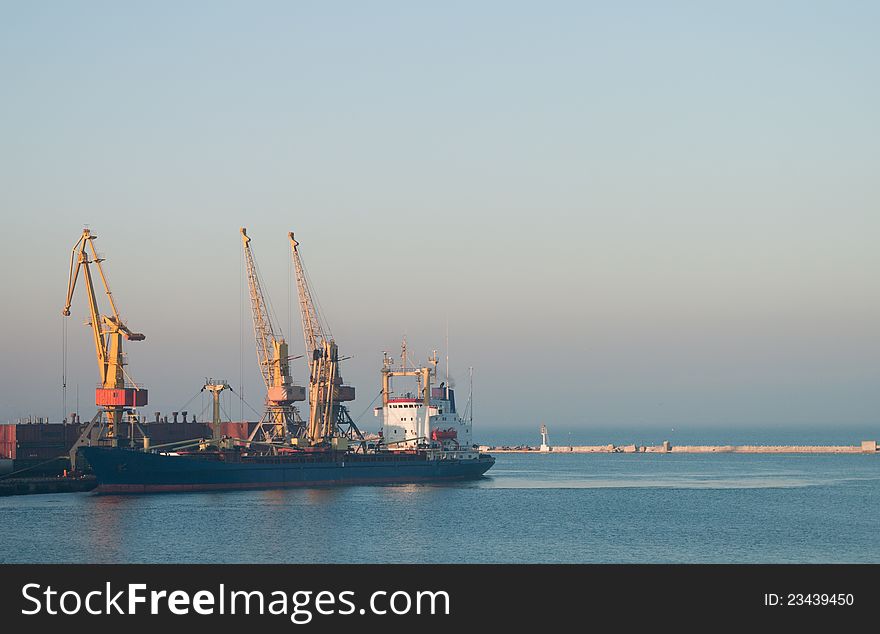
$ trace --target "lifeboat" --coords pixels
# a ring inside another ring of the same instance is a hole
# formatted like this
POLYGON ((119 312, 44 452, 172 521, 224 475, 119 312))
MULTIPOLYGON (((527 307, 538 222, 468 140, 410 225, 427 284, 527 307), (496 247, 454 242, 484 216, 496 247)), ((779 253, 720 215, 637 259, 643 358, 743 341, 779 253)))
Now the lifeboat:
POLYGON ((432 431, 432 440, 436 441, 453 440, 457 438, 457 431, 453 429, 442 430, 436 429, 432 431))

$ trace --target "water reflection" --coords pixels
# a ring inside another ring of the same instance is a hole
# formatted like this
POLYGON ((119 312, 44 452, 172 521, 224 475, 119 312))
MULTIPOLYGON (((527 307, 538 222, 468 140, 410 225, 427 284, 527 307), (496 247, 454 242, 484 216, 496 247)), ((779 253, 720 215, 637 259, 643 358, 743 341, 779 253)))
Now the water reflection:
POLYGON ((138 500, 125 496, 105 496, 89 494, 86 503, 91 509, 91 519, 87 534, 89 537, 84 543, 88 561, 99 562, 125 561, 123 544, 127 541, 125 533, 129 531, 129 518, 132 507, 136 512, 138 500))

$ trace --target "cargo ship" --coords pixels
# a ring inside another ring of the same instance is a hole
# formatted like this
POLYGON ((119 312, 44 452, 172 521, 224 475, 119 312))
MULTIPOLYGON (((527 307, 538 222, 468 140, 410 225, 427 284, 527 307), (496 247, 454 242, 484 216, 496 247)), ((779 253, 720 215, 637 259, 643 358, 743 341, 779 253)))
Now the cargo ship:
POLYGON ((305 487, 311 486, 440 482, 481 478, 493 465, 496 459, 472 446, 472 417, 468 415, 470 400, 463 416, 456 411, 455 389, 444 382, 438 387, 431 387, 436 374, 436 356, 432 361, 433 365, 420 368, 394 367, 386 354, 383 370, 382 404, 373 413, 382 419, 381 429, 373 439, 367 439, 352 424, 348 435, 337 435, 314 444, 290 433, 286 442, 270 442, 241 438, 204 439, 177 449, 160 447, 139 449, 87 445, 79 449, 98 479, 97 493, 109 494, 305 487), (395 377, 415 377, 418 381, 418 391, 394 393, 391 382, 395 377))
POLYGON ((494 457, 476 452, 457 452, 453 455, 433 454, 429 452, 391 452, 367 454, 348 452, 303 453, 292 455, 249 454, 234 452, 208 452, 176 455, 103 447, 86 447, 82 451, 97 476, 97 493, 135 493, 279 488, 330 485, 382 484, 453 481, 479 478, 494 464, 494 457))
MULTIPOLYGON (((84 280, 100 381, 94 395, 99 412, 83 427, 69 451, 70 469, 81 472, 80 454, 97 477, 98 493, 122 493, 269 488, 340 484, 395 483, 470 479, 482 476, 495 462, 472 445, 472 398, 463 417, 456 411, 454 389, 449 385, 447 360, 447 379, 437 387, 437 351, 425 366, 409 366, 404 337, 399 367, 385 354, 382 370, 382 404, 375 412, 383 417, 382 428, 375 438, 365 438, 349 415, 345 404, 355 399, 355 388, 344 383, 339 369, 342 357, 309 283, 294 233, 288 233, 302 318, 305 355, 309 374, 308 386, 296 385, 291 374, 289 345, 275 320, 265 295, 247 229, 242 227, 240 232, 252 312, 258 366, 266 389, 264 416, 252 428, 243 422, 224 424, 220 419, 220 393, 233 388, 224 380, 206 379, 202 390, 211 393, 214 403, 210 433, 199 439, 157 444, 136 409, 148 405, 148 389, 132 380, 122 341, 144 341, 146 336, 129 328, 120 316, 94 243, 97 236, 86 227, 71 251, 67 298, 61 314, 70 316, 78 278, 84 280), (98 290, 91 273, 94 266, 109 302, 110 311, 101 314, 96 300, 98 290), (398 379, 417 382, 415 392, 395 392, 391 383, 398 379), (302 419, 295 403, 308 400, 308 420, 302 419), (138 433, 144 445, 137 447, 138 433), (239 424, 241 431, 229 431, 239 424)), ((66 366, 62 369, 62 402, 66 408, 66 366)))

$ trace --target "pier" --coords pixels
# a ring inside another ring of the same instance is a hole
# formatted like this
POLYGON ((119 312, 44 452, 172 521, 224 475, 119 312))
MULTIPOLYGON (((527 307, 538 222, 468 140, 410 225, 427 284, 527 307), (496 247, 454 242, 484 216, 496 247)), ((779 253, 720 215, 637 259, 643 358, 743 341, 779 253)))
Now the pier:
POLYGON ((96 479, 92 474, 83 476, 51 477, 34 477, 8 478, 0 481, 0 496, 23 495, 53 493, 85 492, 94 489, 96 485, 96 479))

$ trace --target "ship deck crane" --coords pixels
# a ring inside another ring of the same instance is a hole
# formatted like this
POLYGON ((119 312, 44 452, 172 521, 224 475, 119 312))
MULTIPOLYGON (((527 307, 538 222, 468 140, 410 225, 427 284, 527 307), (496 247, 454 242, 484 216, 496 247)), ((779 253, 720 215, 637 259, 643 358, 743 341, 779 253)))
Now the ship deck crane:
POLYGON ((399 368, 394 367, 393 359, 386 353, 383 354, 382 381, 382 390, 383 408, 388 406, 393 393, 391 380, 395 377, 416 377, 418 384, 418 393, 425 409, 424 420, 416 438, 406 440, 414 440, 418 443, 430 441, 428 424, 429 410, 431 404, 432 380, 436 378, 438 361, 436 349, 428 360, 428 365, 417 367, 409 367, 407 360, 407 343, 405 335, 401 345, 401 363, 399 368))
POLYGON ((310 374, 309 385, 309 418, 307 432, 309 442, 314 445, 335 442, 333 439, 346 435, 351 439, 364 440, 342 402, 355 400, 354 387, 344 385, 339 369, 339 354, 338 347, 327 327, 326 332, 316 306, 299 251, 299 242, 295 239, 293 231, 288 233, 294 266, 303 327, 303 333, 310 374))
POLYGON ((401 348, 401 364, 399 369, 394 369, 393 360, 386 352, 383 356, 383 367, 381 371, 383 383, 382 391, 383 407, 388 406, 392 393, 392 377, 415 377, 418 382, 418 392, 423 404, 426 408, 430 407, 432 379, 436 377, 436 370, 438 363, 436 349, 428 360, 429 365, 418 367, 408 367, 407 362, 407 347, 406 338, 404 337, 401 348))
POLYGON ((86 288, 90 318, 86 325, 91 325, 99 373, 100 386, 96 388, 96 405, 101 409, 85 430, 71 451, 71 466, 75 469, 75 454, 78 447, 89 442, 92 429, 106 415, 106 426, 103 435, 114 446, 128 444, 137 421, 132 408, 147 405, 147 390, 135 383, 125 370, 126 360, 123 350, 123 340, 140 341, 145 340, 145 335, 132 331, 121 318, 101 264, 105 260, 95 251, 94 240, 98 237, 85 228, 72 250, 71 254, 67 296, 62 315, 68 318, 80 271, 86 288), (92 264, 97 270, 110 307, 110 314, 101 314, 98 307, 98 300, 91 270, 92 264), (122 424, 125 413, 130 413, 131 431, 122 424))
POLYGON ((219 441, 221 437, 220 397, 223 391, 232 389, 226 380, 219 380, 211 378, 206 378, 205 384, 200 391, 207 391, 211 394, 213 407, 212 414, 212 437, 214 441, 219 441))
POLYGON ((245 227, 240 229, 242 239, 252 311, 258 363, 266 388, 266 410, 260 422, 250 435, 249 440, 253 440, 257 434, 262 434, 263 439, 270 442, 287 440, 291 438, 302 438, 305 432, 293 402, 306 400, 304 387, 294 385, 290 375, 288 345, 281 332, 273 324, 269 308, 264 295, 259 274, 250 244, 251 240, 245 227))

